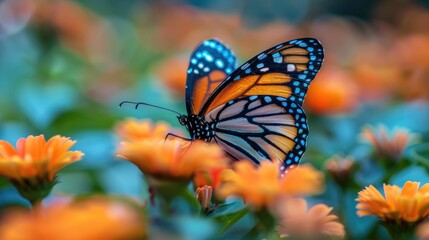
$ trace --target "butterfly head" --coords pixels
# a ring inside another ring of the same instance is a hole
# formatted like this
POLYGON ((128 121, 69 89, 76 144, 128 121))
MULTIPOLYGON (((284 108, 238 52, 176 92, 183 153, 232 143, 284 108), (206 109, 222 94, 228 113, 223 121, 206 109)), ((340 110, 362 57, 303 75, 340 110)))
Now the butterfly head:
POLYGON ((205 141, 211 141, 214 135, 214 133, 213 129, 214 125, 213 124, 211 125, 205 121, 203 117, 192 114, 188 116, 186 115, 179 115, 178 118, 180 124, 186 127, 186 128, 189 132, 192 140, 199 139, 205 141))
POLYGON ((177 116, 178 120, 180 124, 186 127, 189 127, 187 126, 189 121, 188 119, 188 116, 186 115, 180 114, 182 115, 177 116))

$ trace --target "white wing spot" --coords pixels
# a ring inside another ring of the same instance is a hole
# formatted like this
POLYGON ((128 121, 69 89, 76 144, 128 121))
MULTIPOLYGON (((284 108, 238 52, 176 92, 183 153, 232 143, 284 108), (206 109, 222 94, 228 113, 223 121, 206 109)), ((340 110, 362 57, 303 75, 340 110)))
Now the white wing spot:
POLYGON ((288 72, 292 72, 296 70, 296 66, 293 64, 287 64, 287 70, 288 72))

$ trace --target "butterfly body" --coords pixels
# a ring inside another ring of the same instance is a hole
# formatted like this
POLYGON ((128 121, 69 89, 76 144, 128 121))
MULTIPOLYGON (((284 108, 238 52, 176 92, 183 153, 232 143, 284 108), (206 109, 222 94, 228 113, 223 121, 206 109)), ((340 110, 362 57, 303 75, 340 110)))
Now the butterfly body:
POLYGON ((316 39, 306 38, 288 41, 273 47, 257 55, 237 68, 234 55, 231 50, 216 39, 210 39, 203 42, 194 50, 189 64, 186 88, 186 97, 187 115, 178 116, 179 122, 186 127, 190 134, 191 140, 200 140, 216 143, 223 148, 228 155, 237 160, 248 159, 257 164, 267 160, 283 162, 283 169, 298 163, 306 148, 306 140, 308 136, 308 128, 305 114, 302 105, 309 85, 319 70, 323 61, 323 47, 316 39))
POLYGON ((178 117, 179 121, 180 124, 184 125, 189 132, 190 136, 191 136, 191 140, 202 140, 208 142, 210 142, 213 138, 215 134, 214 129, 214 124, 210 124, 202 117, 197 115, 191 114, 189 115, 181 115, 178 117))

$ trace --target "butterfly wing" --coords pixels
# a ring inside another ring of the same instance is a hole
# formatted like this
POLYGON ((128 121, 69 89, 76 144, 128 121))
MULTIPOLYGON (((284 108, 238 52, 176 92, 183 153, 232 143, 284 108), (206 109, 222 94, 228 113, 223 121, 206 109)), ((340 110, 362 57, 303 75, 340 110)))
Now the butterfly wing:
POLYGON ((278 161, 284 163, 283 169, 298 163, 306 148, 306 141, 308 133, 308 129, 305 114, 299 105, 293 101, 282 97, 266 96, 251 96, 232 100, 218 107, 205 116, 205 120, 210 123, 214 123, 214 129, 215 135, 212 140, 218 144, 233 158, 238 160, 243 159, 249 159, 258 164, 263 161, 268 160, 278 161))
POLYGON ((231 100, 248 96, 263 96, 267 95, 283 97, 301 106, 310 83, 320 69, 324 56, 323 48, 318 40, 311 38, 304 38, 289 41, 278 45, 259 54, 242 65, 223 81, 206 100, 199 113, 200 116, 204 116, 215 108, 224 104, 231 100))
POLYGON ((236 59, 231 50, 216 39, 208 39, 201 43, 194 51, 191 56, 189 67, 187 72, 186 93, 186 104, 188 113, 196 114, 201 111, 202 106, 213 92, 229 74, 231 74, 236 67, 236 59))

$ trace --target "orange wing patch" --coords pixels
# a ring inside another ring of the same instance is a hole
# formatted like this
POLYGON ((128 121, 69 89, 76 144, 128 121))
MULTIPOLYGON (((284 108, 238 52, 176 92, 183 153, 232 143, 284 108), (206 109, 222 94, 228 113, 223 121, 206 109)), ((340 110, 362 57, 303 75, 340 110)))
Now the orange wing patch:
POLYGON ((297 47, 287 48, 285 47, 289 47, 292 45, 288 45, 283 48, 281 48, 282 51, 280 52, 284 55, 307 55, 308 53, 308 51, 306 49, 297 47), (283 50, 284 49, 286 50, 283 50))
POLYGON ((281 53, 283 57, 283 62, 285 63, 289 63, 293 64, 297 71, 303 71, 307 70, 307 65, 309 61, 308 55, 309 53, 306 49, 297 47, 295 47, 292 45, 286 45, 278 49, 274 49, 268 52, 267 54, 273 54, 277 52, 281 53))
POLYGON ((211 72, 206 76, 196 80, 194 88, 196 89, 193 93, 193 111, 194 113, 198 113, 201 109, 203 105, 212 92, 218 87, 221 82, 225 79, 227 75, 223 71, 217 70, 215 70, 211 72))
POLYGON ((232 82, 226 87, 222 91, 210 104, 206 110, 206 112, 210 112, 215 108, 233 99, 246 96, 261 95, 272 95, 281 97, 288 98, 292 95, 291 88, 284 84, 291 81, 291 77, 286 74, 280 73, 270 73, 262 75, 252 75, 244 77, 236 81, 232 82))
POLYGON ((286 62, 290 62, 296 64, 307 64, 309 62, 309 58, 305 56, 294 56, 296 55, 290 56, 286 55, 284 58, 285 63, 286 62))

